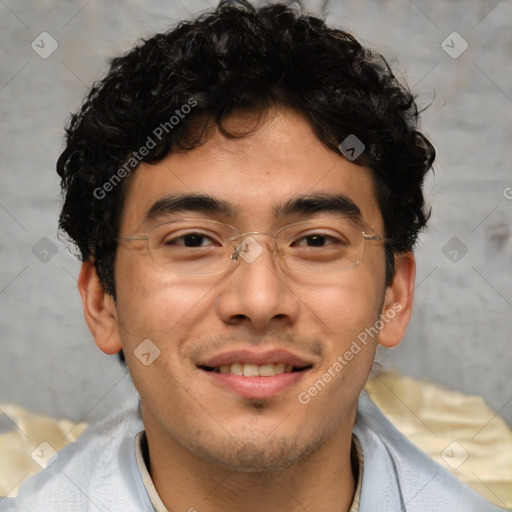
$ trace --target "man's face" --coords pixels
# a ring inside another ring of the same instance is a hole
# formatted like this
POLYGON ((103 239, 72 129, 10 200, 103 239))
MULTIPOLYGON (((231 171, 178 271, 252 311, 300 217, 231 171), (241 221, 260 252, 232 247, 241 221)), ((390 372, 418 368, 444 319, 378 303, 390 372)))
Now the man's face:
MULTIPOLYGON (((143 241, 119 243, 115 266, 119 335, 133 380, 141 398, 143 418, 148 433, 200 457, 244 470, 287 466, 307 457, 333 435, 351 436, 358 396, 367 378, 374 359, 376 339, 372 339, 339 371, 328 382, 306 405, 297 398, 315 384, 350 347, 359 334, 378 320, 384 299, 385 259, 382 244, 368 242, 361 264, 329 278, 294 278, 281 269, 269 250, 271 238, 254 236, 265 250, 252 264, 242 259, 228 273, 211 276, 189 276, 166 271, 154 264, 143 241), (204 369, 217 363, 285 363, 308 369, 270 377, 229 376, 204 369), (159 348, 161 354, 149 365, 144 365, 133 353, 146 338, 159 348), (253 379, 254 385, 247 384, 240 379, 253 379)), ((291 222, 332 216, 340 213, 297 211, 278 218, 274 209, 301 195, 343 195, 360 209, 362 221, 382 235, 383 224, 370 171, 353 164, 322 145, 303 116, 291 110, 280 109, 247 138, 226 140, 217 130, 199 149, 170 155, 156 165, 140 164, 127 189, 119 236, 127 237, 148 232, 153 225, 178 218, 214 219, 234 226, 241 232, 273 232, 291 222), (146 221, 146 214, 156 202, 173 195, 206 194, 229 204, 231 213, 191 210, 162 213, 146 221)), ((235 116, 229 128, 240 128, 247 119, 235 116)))

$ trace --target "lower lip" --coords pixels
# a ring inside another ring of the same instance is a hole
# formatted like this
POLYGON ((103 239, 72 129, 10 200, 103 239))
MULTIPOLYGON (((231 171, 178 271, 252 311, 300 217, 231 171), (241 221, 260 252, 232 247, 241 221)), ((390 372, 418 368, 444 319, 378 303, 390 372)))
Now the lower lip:
POLYGON ((270 398, 297 384, 309 370, 297 372, 283 373, 268 377, 246 377, 237 375, 212 372, 201 370, 209 376, 214 384, 219 386, 224 389, 235 393, 245 398, 270 398))

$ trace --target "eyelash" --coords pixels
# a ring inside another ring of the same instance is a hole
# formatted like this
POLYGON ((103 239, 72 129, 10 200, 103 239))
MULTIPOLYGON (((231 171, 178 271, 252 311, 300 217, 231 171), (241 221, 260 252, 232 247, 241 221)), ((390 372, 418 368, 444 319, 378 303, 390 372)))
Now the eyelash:
MULTIPOLYGON (((335 244, 344 244, 345 242, 339 238, 330 235, 326 233, 316 232, 300 235, 297 239, 292 242, 292 245, 298 246, 302 245, 301 242, 305 241, 309 238, 315 237, 321 237, 325 243, 331 242, 335 244)), ((179 243, 185 241, 186 237, 191 237, 195 236, 210 240, 210 242, 217 242, 214 238, 204 233, 198 232, 192 232, 176 236, 168 240, 164 240, 161 245, 181 245, 185 246, 185 243, 179 243)), ((194 247, 202 247, 206 246, 202 244, 194 247)))

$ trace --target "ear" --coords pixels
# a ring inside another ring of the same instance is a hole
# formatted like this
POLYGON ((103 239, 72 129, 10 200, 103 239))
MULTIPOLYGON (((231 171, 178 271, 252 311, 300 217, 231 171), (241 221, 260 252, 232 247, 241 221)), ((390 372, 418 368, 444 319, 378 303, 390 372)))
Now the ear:
POLYGON ((384 304, 381 313, 381 318, 383 326, 378 335, 378 341, 380 345, 389 348, 397 346, 402 340, 411 317, 415 282, 416 265, 414 256, 412 252, 395 255, 395 274, 392 282, 385 292, 384 304))
POLYGON ((98 277, 94 263, 90 261, 82 263, 81 270, 78 281, 78 287, 82 300, 85 319, 97 346, 104 352, 111 355, 119 352, 122 348, 118 330, 116 306, 112 297, 106 293, 105 289, 98 277))

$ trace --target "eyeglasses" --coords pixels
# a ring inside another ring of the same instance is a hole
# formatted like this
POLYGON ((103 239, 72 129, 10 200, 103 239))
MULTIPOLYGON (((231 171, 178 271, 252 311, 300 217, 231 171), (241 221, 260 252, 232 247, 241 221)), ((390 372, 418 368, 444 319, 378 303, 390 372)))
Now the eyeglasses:
POLYGON ((354 267, 360 263, 364 257, 366 242, 385 242, 385 238, 377 234, 368 234, 361 230, 361 226, 348 219, 340 218, 330 218, 301 221, 284 226, 274 233, 254 232, 241 233, 237 228, 214 220, 198 219, 183 219, 170 221, 156 225, 147 234, 118 238, 117 241, 128 242, 146 240, 150 256, 156 265, 169 272, 196 276, 219 274, 226 271, 242 259, 249 264, 255 262, 263 251, 263 245, 267 245, 275 258, 286 272, 306 274, 336 274, 354 267), (255 237, 269 236, 271 244, 261 244, 255 237))

